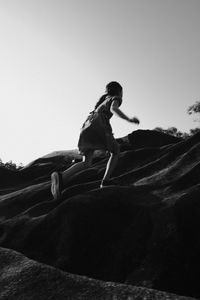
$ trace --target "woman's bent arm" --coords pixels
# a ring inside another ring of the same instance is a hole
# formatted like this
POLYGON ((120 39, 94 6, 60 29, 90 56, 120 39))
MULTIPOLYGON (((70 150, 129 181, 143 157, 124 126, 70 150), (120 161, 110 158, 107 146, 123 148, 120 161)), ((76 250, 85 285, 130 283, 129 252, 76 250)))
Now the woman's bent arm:
POLYGON ((138 124, 140 123, 138 118, 135 117, 131 118, 130 118, 119 109, 119 102, 118 100, 114 100, 111 105, 110 111, 114 114, 115 114, 121 118, 126 120, 130 122, 132 122, 138 124))

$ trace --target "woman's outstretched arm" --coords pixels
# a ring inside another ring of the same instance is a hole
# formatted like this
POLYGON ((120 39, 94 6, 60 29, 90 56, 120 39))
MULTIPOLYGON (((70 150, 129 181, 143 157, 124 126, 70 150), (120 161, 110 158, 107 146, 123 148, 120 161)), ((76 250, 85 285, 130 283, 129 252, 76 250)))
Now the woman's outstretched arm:
POLYGON ((120 108, 119 110, 119 99, 118 101, 117 99, 113 101, 111 105, 110 110, 113 114, 115 114, 119 117, 123 119, 133 123, 138 124, 140 123, 139 119, 136 117, 129 118, 125 113, 124 114, 120 108))

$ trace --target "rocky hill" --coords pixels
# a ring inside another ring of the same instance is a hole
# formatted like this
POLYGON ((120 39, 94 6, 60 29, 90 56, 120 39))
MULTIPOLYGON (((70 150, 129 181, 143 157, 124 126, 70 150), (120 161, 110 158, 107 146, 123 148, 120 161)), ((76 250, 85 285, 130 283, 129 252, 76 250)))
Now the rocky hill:
POLYGON ((185 141, 159 132, 147 130, 138 130, 118 140, 121 150, 119 162, 114 174, 115 185, 100 189, 99 184, 104 172, 107 160, 107 155, 97 152, 92 167, 73 176, 68 186, 66 186, 60 201, 54 201, 50 192, 50 175, 53 170, 64 170, 81 158, 76 151, 56 152, 40 158, 16 172, 0 167, 0 299, 6 300, 19 299, 189 299, 189 297, 200 297, 199 273, 200 263, 200 132, 185 141))

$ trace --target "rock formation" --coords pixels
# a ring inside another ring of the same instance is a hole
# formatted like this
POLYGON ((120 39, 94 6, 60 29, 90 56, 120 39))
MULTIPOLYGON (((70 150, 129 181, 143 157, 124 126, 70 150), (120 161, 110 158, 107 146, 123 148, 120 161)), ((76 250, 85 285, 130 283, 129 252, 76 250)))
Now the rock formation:
POLYGON ((53 201, 50 191, 50 175, 52 171, 66 169, 76 160, 80 159, 76 151, 54 153, 38 159, 22 169, 15 172, 0 168, 0 272, 0 299, 60 299, 119 299, 185 299, 174 294, 190 297, 200 297, 199 275, 200 261, 199 255, 200 251, 200 206, 199 202, 200 190, 200 132, 186 140, 172 137, 162 133, 148 130, 138 130, 124 138, 118 139, 121 149, 119 163, 114 173, 115 185, 100 189, 99 185, 107 162, 107 156, 97 153, 91 168, 76 174, 65 188, 60 201, 53 201), (58 298, 54 297, 56 285, 58 298), (48 282, 45 282, 46 273, 49 277, 48 282), (12 287, 10 280, 14 282, 12 287), (26 279, 29 274, 30 280, 26 279))

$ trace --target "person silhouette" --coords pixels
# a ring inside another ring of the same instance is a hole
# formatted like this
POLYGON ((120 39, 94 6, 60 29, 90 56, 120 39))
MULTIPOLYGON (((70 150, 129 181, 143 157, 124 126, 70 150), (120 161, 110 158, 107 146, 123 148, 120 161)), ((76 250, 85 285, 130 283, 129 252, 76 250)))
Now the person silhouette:
POLYGON ((94 152, 96 150, 107 150, 110 154, 105 171, 105 172, 100 185, 101 188, 108 185, 112 184, 110 177, 117 164, 120 150, 119 145, 113 135, 110 120, 113 115, 115 115, 131 123, 140 124, 140 120, 136 117, 129 118, 119 107, 122 105, 123 88, 118 82, 112 81, 106 85, 106 93, 102 95, 96 104, 93 111, 88 116, 81 129, 78 144, 79 151, 83 156, 83 160, 73 165, 63 172, 53 172, 51 175, 51 191, 54 199, 56 200, 60 198, 63 187, 67 185, 70 181, 70 177, 78 172, 83 170, 91 166, 94 152))

